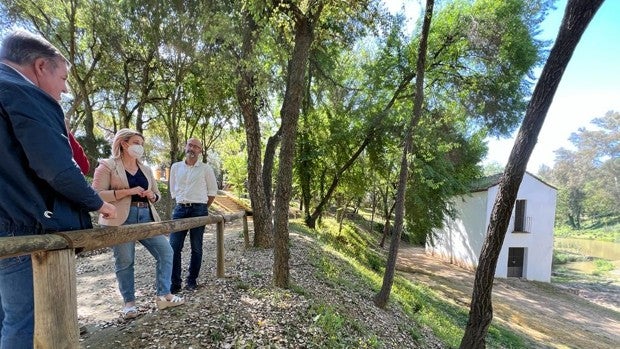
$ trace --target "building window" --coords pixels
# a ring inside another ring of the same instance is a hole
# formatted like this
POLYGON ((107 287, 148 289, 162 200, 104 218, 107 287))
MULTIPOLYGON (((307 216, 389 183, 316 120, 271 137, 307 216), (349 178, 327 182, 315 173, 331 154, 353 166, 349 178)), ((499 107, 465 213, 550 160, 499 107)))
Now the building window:
POLYGON ((514 232, 529 232, 531 223, 531 218, 526 216, 526 200, 517 200, 515 205, 515 209, 514 232))

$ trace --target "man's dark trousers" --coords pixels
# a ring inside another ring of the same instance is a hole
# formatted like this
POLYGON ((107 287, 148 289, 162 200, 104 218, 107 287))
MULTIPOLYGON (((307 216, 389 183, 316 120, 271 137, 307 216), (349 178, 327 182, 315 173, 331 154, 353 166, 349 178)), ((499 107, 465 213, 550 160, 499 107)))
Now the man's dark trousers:
MULTIPOLYGON (((197 280, 201 268, 203 249, 203 239, 205 226, 200 226, 189 230, 190 237, 191 253, 188 275, 186 279, 186 287, 190 289, 195 289, 197 285, 197 280)), ((171 233, 169 240, 171 246, 173 250, 173 266, 171 282, 171 291, 180 291, 182 281, 181 274, 182 266, 181 255, 183 247, 188 230, 171 233)), ((204 216, 208 216, 208 209, 207 204, 196 203, 190 204, 178 204, 174 207, 172 218, 176 219, 204 216)))

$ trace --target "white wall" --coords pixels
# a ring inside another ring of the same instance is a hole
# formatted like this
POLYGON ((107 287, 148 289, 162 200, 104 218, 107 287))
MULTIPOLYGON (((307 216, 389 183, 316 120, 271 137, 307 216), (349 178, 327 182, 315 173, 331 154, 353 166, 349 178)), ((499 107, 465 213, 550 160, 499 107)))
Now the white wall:
POLYGON ((437 239, 434 247, 427 244, 427 252, 436 255, 449 262, 465 267, 472 268, 477 266, 478 257, 480 253, 486 232, 486 224, 485 215, 487 203, 487 193, 483 191, 469 194, 455 199, 454 203, 458 216, 455 220, 447 219, 444 229, 436 231, 437 239))
POLYGON ((525 216, 531 220, 528 233, 514 233, 514 210, 511 218, 498 261, 495 276, 502 277, 507 277, 508 251, 510 247, 525 247, 524 273, 523 277, 527 279, 546 282, 550 282, 553 252, 553 231, 556 203, 556 190, 543 183, 526 172, 516 198, 526 200, 526 209, 525 216))
MULTIPOLYGON (((553 230, 556 202, 556 190, 550 187, 526 172, 516 198, 526 200, 526 209, 525 216, 529 218, 529 233, 514 233, 514 211, 511 217, 509 225, 498 260, 495 277, 507 277, 508 251, 510 247, 525 247, 525 255, 523 277, 527 279, 548 282, 550 281, 553 250, 553 230)), ((437 239, 434 247, 427 244, 427 252, 437 256, 452 263, 466 267, 472 268, 478 265, 478 260, 489 222, 491 213, 498 190, 498 185, 492 187, 487 191, 478 192, 456 199, 455 205, 460 217, 454 220, 449 219, 443 229, 436 231, 437 239)))

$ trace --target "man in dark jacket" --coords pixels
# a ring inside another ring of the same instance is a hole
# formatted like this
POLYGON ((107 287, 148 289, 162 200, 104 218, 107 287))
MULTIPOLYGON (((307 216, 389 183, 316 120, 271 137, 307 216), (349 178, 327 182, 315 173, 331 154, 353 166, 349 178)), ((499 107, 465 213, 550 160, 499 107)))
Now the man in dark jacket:
MULTIPOLYGON (((62 93, 67 93, 68 63, 61 53, 44 38, 22 31, 14 31, 5 36, 0 50, 0 237, 18 236, 92 228, 88 211, 98 211, 105 216, 116 216, 114 205, 103 202, 86 181, 73 159, 62 109, 59 102, 62 93)), ((33 348, 34 310, 32 267, 30 255, 0 259, 0 349, 11 348, 33 348)))

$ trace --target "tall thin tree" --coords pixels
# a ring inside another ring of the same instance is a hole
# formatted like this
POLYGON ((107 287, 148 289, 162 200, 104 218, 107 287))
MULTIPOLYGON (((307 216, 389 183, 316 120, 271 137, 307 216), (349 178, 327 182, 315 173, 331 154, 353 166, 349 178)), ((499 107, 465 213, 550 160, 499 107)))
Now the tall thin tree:
POLYGON ((304 81, 306 74, 310 49, 314 36, 314 31, 324 6, 322 1, 319 1, 303 9, 295 6, 291 6, 293 16, 296 22, 295 29, 295 43, 292 55, 288 65, 286 92, 281 110, 282 127, 282 142, 280 151, 278 176, 275 199, 274 220, 274 233, 275 237, 274 256, 274 285, 280 287, 287 288, 289 281, 289 254, 288 209, 292 193, 292 179, 293 161, 295 153, 295 143, 297 131, 297 126, 304 89, 304 81))
POLYGON ((418 52, 418 58, 416 68, 416 79, 413 114, 406 131, 405 140, 403 150, 395 208, 394 232, 393 232, 388 260, 381 290, 375 297, 374 302, 378 307, 383 308, 386 306, 392 288, 399 244, 402 232, 404 217, 404 206, 409 163, 409 156, 413 142, 413 133, 421 117, 424 98, 423 92, 424 88, 424 76, 427 52, 427 45, 434 5, 434 0, 427 0, 422 30, 418 52))
POLYGON ((273 242, 272 223, 270 205, 267 201, 262 179, 261 150, 261 135, 259 119, 260 105, 260 97, 257 92, 256 85, 256 73, 250 62, 255 52, 257 37, 260 28, 253 16, 247 9, 242 12, 242 43, 239 61, 239 79, 236 90, 237 97, 244 120, 248 155, 248 188, 252 204, 254 227, 254 247, 271 248, 273 242))
POLYGON ((498 193, 492 211, 485 241, 481 253, 475 277, 468 323, 460 345, 461 349, 485 348, 485 338, 493 316, 491 296, 496 265, 506 232, 519 187, 524 175, 528 161, 536 143, 547 113, 563 74, 583 33, 604 0, 569 0, 564 15, 557 38, 535 88, 520 129, 499 185, 498 193))

